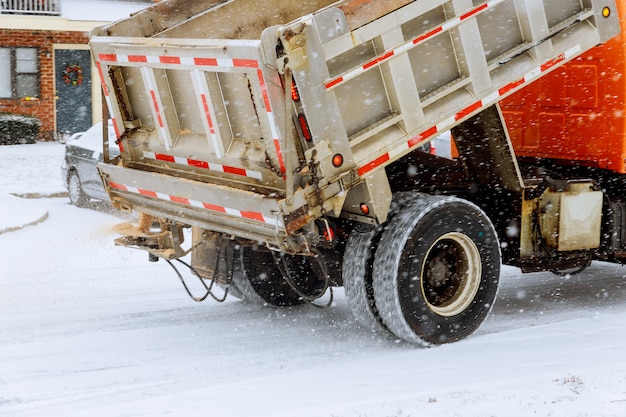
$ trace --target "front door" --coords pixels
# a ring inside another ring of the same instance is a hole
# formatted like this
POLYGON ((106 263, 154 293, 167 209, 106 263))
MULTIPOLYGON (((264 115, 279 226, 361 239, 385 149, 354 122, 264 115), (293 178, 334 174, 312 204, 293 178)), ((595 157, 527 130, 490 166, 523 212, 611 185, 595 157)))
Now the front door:
POLYGON ((55 53, 56 111, 56 119, 57 133, 60 138, 67 137, 74 133, 86 131, 92 124, 91 66, 90 50, 56 49, 55 53))

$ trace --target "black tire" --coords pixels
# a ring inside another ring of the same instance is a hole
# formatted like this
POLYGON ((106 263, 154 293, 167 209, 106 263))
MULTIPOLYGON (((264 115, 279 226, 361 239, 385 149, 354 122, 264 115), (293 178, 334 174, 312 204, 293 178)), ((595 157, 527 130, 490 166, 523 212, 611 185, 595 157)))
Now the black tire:
MULTIPOLYGON (((348 304, 353 314, 360 323, 372 331, 386 335, 392 334, 383 322, 377 307, 374 295, 372 272, 376 249, 383 231, 382 226, 365 232, 355 230, 350 235, 344 253, 342 269, 343 286, 348 304)), ((391 203, 389 219, 409 205, 414 202, 415 193, 397 193, 391 203)))
MULTIPOLYGON (((276 263, 274 256, 281 256, 266 250, 254 250, 250 247, 241 247, 235 254, 233 280, 236 287, 241 291, 244 300, 258 304, 265 304, 278 307, 299 305, 306 302, 291 285, 286 281, 276 263)), ((308 259, 303 256, 285 256, 286 262, 291 273, 291 279, 300 291, 310 294, 316 294, 324 288, 324 282, 316 277, 313 273, 308 259)))
POLYGON ((72 204, 78 207, 84 207, 89 203, 89 199, 84 193, 77 173, 73 169, 68 175, 68 193, 71 204, 72 204))
POLYGON ((500 264, 500 249, 495 229, 483 211, 474 204, 458 198, 413 194, 413 202, 405 205, 391 217, 381 238, 375 258, 373 272, 373 285, 376 304, 385 325, 397 336, 408 341, 426 346, 436 345, 457 341, 470 335, 476 330, 488 315, 495 301, 499 284, 500 264))
POLYGON ((367 328, 378 333, 389 334, 389 330, 384 325, 375 302, 372 278, 372 267, 374 259, 376 245, 381 233, 381 229, 373 229, 365 233, 354 231, 350 234, 344 253, 342 269, 344 291, 349 306, 356 319, 367 328))
POLYGON ((249 303, 263 305, 267 303, 257 292, 248 278, 248 276, 241 264, 240 255, 239 251, 236 251, 237 257, 234 262, 234 269, 232 283, 239 291, 241 296, 236 298, 249 303))

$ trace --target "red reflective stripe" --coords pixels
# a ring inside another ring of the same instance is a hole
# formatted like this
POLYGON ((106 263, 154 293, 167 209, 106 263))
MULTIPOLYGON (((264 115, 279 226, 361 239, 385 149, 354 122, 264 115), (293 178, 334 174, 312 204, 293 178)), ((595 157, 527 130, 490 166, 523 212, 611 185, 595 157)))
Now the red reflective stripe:
POLYGON ((390 156, 387 152, 386 154, 382 155, 373 161, 369 163, 358 169, 358 172, 359 176, 362 176, 369 172, 375 168, 390 160, 390 156))
POLYGON ((180 57, 170 56, 159 56, 159 61, 164 64, 181 64, 181 61, 180 57))
POLYGON ((542 72, 546 71, 547 70, 561 62, 565 59, 565 56, 562 54, 557 57, 545 63, 540 67, 542 72))
POLYGON ((190 205, 190 203, 189 199, 179 197, 170 195, 169 197, 172 202, 181 203, 181 204, 190 205))
POLYGON ((194 58, 194 61, 195 65, 204 66, 217 66, 217 59, 213 58, 194 58))
POLYGON ((150 92, 155 110, 157 117, 159 125, 163 129, 164 125, 160 109, 158 103, 155 91, 151 90, 150 92))
POLYGON ((430 31, 425 34, 418 37, 413 40, 413 44, 417 44, 443 31, 443 30, 442 26, 437 28, 430 31))
POLYGON ((375 59, 367 63, 362 66, 363 69, 366 70, 376 65, 379 61, 379 59, 375 59))
POLYGON ((390 51, 379 58, 379 61, 383 61, 388 59, 394 56, 395 55, 395 51, 391 50, 393 51, 390 51))
POLYGON ((175 162, 175 158, 172 156, 164 154, 157 153, 156 155, 155 153, 155 158, 158 160, 167 161, 165 162, 170 162, 174 163, 175 162))
POLYGON ((222 213, 226 213, 226 209, 225 208, 220 206, 214 205, 204 202, 202 203, 204 207, 205 208, 209 210, 218 212, 222 213))
POLYGON ((489 7, 488 4, 483 4, 475 9, 468 12, 460 16, 460 20, 464 20, 488 8, 489 7))
POLYGON ((262 71, 259 69, 257 72, 258 78, 264 101, 266 108, 266 112, 270 113, 272 110, 265 82, 262 71))
POLYGON ((156 192, 139 188, 138 190, 139 194, 146 196, 157 198, 158 198, 158 196, 156 192))
POLYGON ((521 79, 519 80, 511 83, 503 87, 499 90, 499 95, 504 95, 515 88, 519 86, 524 84, 525 80, 521 79))
POLYGON ((237 67, 258 68, 258 63, 256 60, 242 59, 233 59, 233 67, 237 67))
MULTIPOLYGON (((116 137, 118 138, 122 135, 121 134, 118 127, 117 122, 115 118, 111 118, 112 122, 115 132, 116 137)), ((119 141, 118 145, 120 149, 121 152, 123 152, 123 146, 121 141, 119 141)))
POLYGON ((228 213, 228 208, 204 202, 200 202, 186 198, 170 195, 161 194, 161 195, 154 191, 138 188, 133 188, 132 192, 126 185, 110 182, 109 184, 111 188, 117 189, 138 194, 149 197, 168 199, 172 202, 183 204, 190 206, 192 206, 192 200, 194 205, 201 204, 205 209, 216 212, 233 216, 239 216, 246 219, 267 223, 267 222, 263 214, 259 212, 247 211, 243 211, 231 209, 231 213, 228 213))
POLYGON ((261 222, 265 222, 265 220, 262 214, 257 212, 242 211, 240 212, 242 217, 247 219, 254 220, 261 222))
POLYGON ((325 85, 326 89, 329 89, 336 85, 341 83, 345 79, 342 77, 340 77, 336 79, 331 81, 325 85))
POLYGON ((96 66, 100 77, 101 83, 103 89, 103 93, 105 96, 109 96, 108 88, 105 81, 104 75, 101 64, 98 60, 96 63, 96 66))
POLYGON ((109 186, 112 188, 113 188, 124 191, 128 191, 127 187, 125 185, 116 183, 114 182, 109 182, 109 186))
POLYGON ((134 63, 148 63, 147 56, 143 55, 128 55, 128 61, 134 63))
POLYGON ((429 129, 421 133, 417 136, 409 140, 408 143, 409 147, 412 147, 416 145, 420 142, 437 133, 438 131, 437 127, 435 126, 434 126, 429 129))
POLYGON ((380 63, 385 60, 389 59, 395 55, 395 51, 392 50, 381 56, 367 63, 362 66, 363 69, 366 70, 380 63))
POLYGON ((100 54, 99 56, 99 60, 102 61, 113 62, 117 62, 117 55, 115 54, 100 54))
POLYGON ((247 176, 246 170, 245 169, 232 167, 227 166, 223 166, 223 171, 226 173, 243 176, 247 176))
POLYGON ((188 164, 191 166, 207 169, 209 168, 209 166, 208 162, 200 161, 196 160, 188 159, 188 164))
POLYGON ((286 170, 282 152, 279 139, 274 139, 274 144, 281 170, 282 173, 285 173, 285 169, 286 170))
POLYGON ((475 111, 479 109, 483 106, 482 101, 477 102, 457 113, 455 116, 455 120, 459 120, 475 111))
POLYGON ((203 106, 203 107, 208 124, 209 125, 210 133, 214 134, 215 132, 208 104, 207 98, 205 94, 201 94, 201 99, 203 106))
POLYGON ((199 160, 191 159, 181 158, 178 162, 174 156, 160 153, 154 153, 153 156, 149 156, 149 158, 167 162, 176 163, 187 164, 187 165, 205 169, 210 169, 217 170, 219 166, 224 173, 248 177, 248 173, 246 169, 237 167, 227 166, 216 164, 213 168, 208 162, 199 160), (184 159, 184 163, 182 160, 184 159))

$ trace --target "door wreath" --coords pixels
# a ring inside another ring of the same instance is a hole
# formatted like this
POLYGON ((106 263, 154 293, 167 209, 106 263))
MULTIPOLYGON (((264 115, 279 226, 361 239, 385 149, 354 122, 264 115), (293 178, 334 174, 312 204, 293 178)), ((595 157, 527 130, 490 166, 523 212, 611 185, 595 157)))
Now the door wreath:
POLYGON ((63 71, 63 79, 65 84, 75 86, 81 85, 83 81, 83 71, 81 66, 76 64, 72 64, 65 67, 63 71))

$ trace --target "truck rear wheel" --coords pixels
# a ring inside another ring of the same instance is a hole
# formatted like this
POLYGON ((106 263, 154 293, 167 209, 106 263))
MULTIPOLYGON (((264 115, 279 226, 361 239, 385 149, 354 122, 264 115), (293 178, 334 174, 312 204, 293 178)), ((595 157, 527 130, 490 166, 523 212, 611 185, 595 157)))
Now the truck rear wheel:
MULTIPOLYGON (((301 304, 305 301, 284 277, 282 272, 277 265, 275 256, 281 256, 266 250, 255 250, 251 247, 242 247, 235 252, 233 279, 235 286, 241 291, 244 300, 260 304, 268 304, 274 306, 292 306, 301 304)), ((324 282, 317 278, 310 266, 309 259, 303 256, 295 256, 283 255, 289 270, 291 283, 297 286, 300 292, 308 294, 317 294, 324 286, 324 282)))
POLYGON ((375 252, 375 247, 381 232, 378 228, 365 233, 355 231, 350 234, 344 253, 342 269, 343 284, 348 304, 353 314, 358 321, 372 331, 383 333, 389 332, 383 323, 375 303, 372 278, 372 268, 375 252))
POLYGON ((498 289, 500 268, 500 254, 497 236, 491 222, 482 210, 470 202, 453 197, 445 197, 414 194, 414 204, 409 204, 391 217, 381 238, 374 262, 373 275, 373 285, 376 304, 385 325, 397 336, 408 341, 427 346, 457 341, 473 333, 485 319, 493 306, 498 289))

